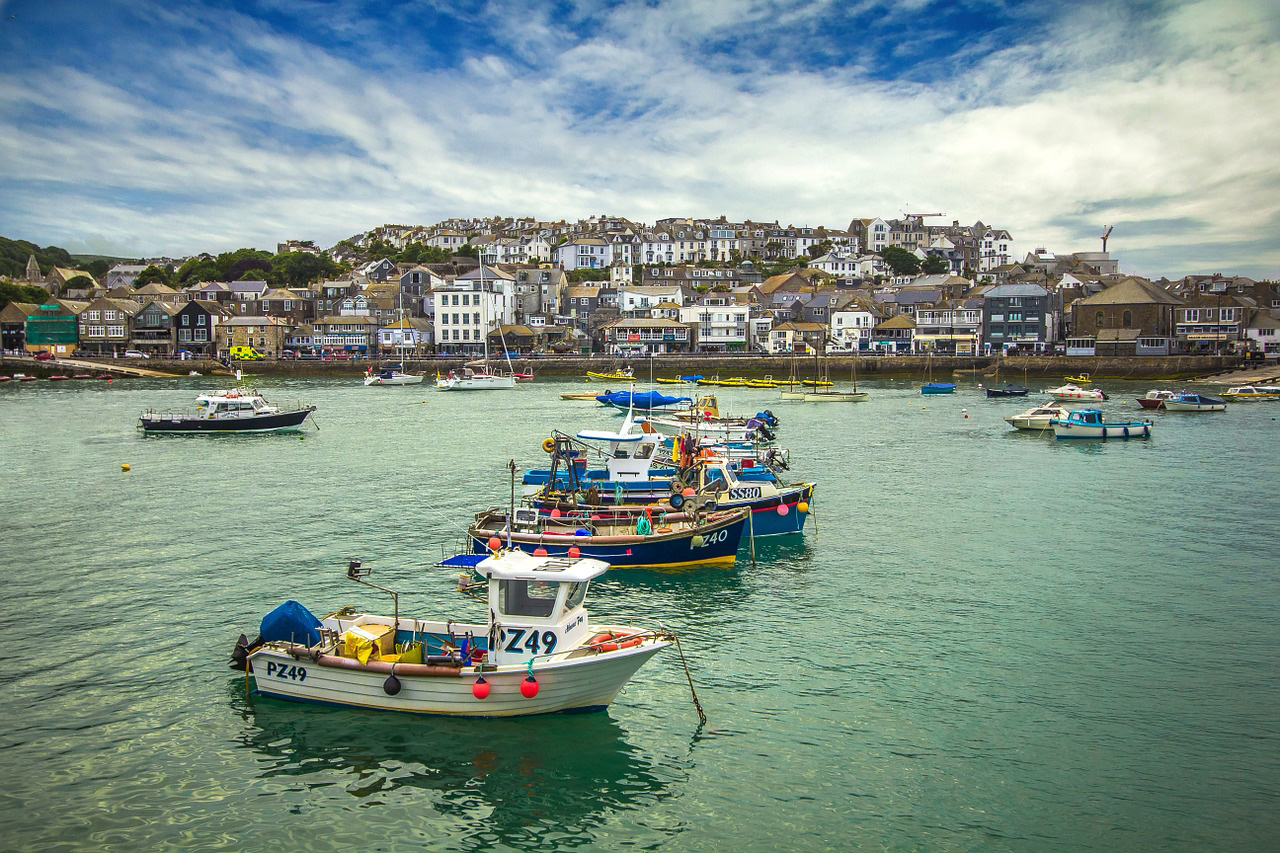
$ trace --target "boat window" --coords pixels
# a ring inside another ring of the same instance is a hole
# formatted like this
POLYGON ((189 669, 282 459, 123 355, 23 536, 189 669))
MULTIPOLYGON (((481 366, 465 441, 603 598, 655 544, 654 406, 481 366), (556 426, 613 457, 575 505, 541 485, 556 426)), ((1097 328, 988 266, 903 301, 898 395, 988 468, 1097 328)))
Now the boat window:
POLYGON ((707 469, 705 479, 708 484, 724 480, 725 478, 723 472, 718 469, 707 469))
POLYGON ((643 443, 636 449, 635 458, 640 459, 647 459, 651 457, 654 447, 651 443, 643 443))
POLYGON ((587 591, 588 582, 575 583, 570 584, 566 602, 566 609, 571 609, 582 604, 587 591))
POLYGON ((544 581, 509 580, 500 582, 500 605, 503 614, 514 616, 547 617, 552 615, 559 583, 544 581))

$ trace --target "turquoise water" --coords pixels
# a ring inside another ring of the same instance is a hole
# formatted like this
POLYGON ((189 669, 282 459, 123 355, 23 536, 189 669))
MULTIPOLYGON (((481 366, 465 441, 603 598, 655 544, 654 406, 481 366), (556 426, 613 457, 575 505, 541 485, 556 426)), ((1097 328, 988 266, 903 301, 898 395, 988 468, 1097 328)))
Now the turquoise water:
MULTIPOLYGON (((777 401, 769 392, 718 388, 723 411, 775 411, 796 477, 819 482, 808 535, 760 545, 754 568, 744 548, 736 570, 615 573, 593 586, 592 613, 676 629, 709 721, 700 728, 678 654, 664 653, 641 670, 606 714, 497 721, 415 718, 246 700, 242 676, 224 666, 235 637, 286 597, 325 612, 347 602, 382 609, 386 600, 343 579, 349 558, 374 567, 373 581, 400 589, 402 613, 471 619, 482 614, 432 562, 458 542, 472 511, 508 500, 507 461, 540 466, 548 430, 610 426, 617 416, 558 396, 583 382, 539 382, 503 394, 442 394, 428 388, 370 388, 351 380, 261 380, 269 398, 315 402, 319 427, 294 436, 141 437, 133 425, 143 407, 185 408, 210 380, 0 385, 0 440, 6 449, 0 503, 10 665, 0 673, 5 785, 0 797, 0 831, 14 849, 492 850, 532 848, 1121 850, 1273 849, 1279 833, 1280 575, 1276 552, 1279 403, 1238 404, 1219 414, 1159 414, 1152 441, 1068 443, 1009 431, 1000 417, 1037 401, 987 401, 965 382, 956 396, 923 398, 909 382, 864 382, 868 403, 818 405, 777 401)), ((1109 414, 1132 415, 1144 386, 1110 384, 1109 414)))

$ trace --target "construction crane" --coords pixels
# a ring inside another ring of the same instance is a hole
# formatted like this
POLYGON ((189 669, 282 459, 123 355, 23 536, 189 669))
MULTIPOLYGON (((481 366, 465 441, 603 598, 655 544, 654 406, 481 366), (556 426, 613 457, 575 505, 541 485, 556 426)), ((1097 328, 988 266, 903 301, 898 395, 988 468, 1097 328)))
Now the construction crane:
POLYGON ((1106 226, 1101 236, 1102 246, 1102 252, 1105 254, 1107 250, 1107 241, 1113 229, 1113 226, 1106 226))
POLYGON ((904 211, 900 211, 904 218, 921 220, 927 217, 934 217, 945 216, 945 213, 908 213, 904 211))

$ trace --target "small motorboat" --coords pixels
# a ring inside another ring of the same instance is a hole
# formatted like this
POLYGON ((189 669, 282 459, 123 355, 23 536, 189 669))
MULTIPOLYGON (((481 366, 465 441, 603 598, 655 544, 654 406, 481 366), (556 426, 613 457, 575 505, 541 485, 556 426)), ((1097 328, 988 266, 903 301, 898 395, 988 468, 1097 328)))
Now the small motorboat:
POLYGON ((71 379, 71 377, 66 375, 52 375, 48 377, 49 381, 66 381, 71 379))
POLYGON ((1069 383, 1080 385, 1092 384, 1091 374, 1087 373, 1080 373, 1079 375, 1073 376, 1065 376, 1064 379, 1069 383))
POLYGON ((402 365, 392 365, 378 369, 371 367, 365 372, 364 386, 402 386, 417 385, 423 382, 424 376, 420 374, 412 374, 404 372, 402 365))
POLYGON ((991 398, 1025 396, 1029 393, 1029 389, 1022 386, 1017 386, 1008 385, 996 388, 986 388, 985 393, 986 397, 991 398))
POLYGON ((1102 411, 1095 409, 1072 410, 1066 418, 1057 418, 1049 421, 1057 439, 1116 439, 1149 438, 1153 424, 1151 421, 1109 422, 1104 421, 1102 411))
POLYGON ((532 372, 517 372, 512 374, 514 379, 517 381, 532 381, 535 377, 532 372))
POLYGON ((1086 389, 1074 384, 1067 384, 1056 388, 1046 389, 1044 393, 1048 394, 1061 401, 1084 400, 1104 401, 1108 399, 1107 395, 1100 389, 1086 389))
POLYGON ((953 383, 930 382, 925 384, 921 387, 921 395, 932 395, 951 394, 955 392, 957 385, 953 383))
POLYGON ((36 381, 39 377, 31 375, 21 374, 15 374, 13 378, 21 382, 27 382, 36 381))
POLYGON ((1136 400, 1140 407, 1144 409, 1163 409, 1165 401, 1173 397, 1177 392, 1159 389, 1151 389, 1144 396, 1136 400))
POLYGON ((1221 395, 1231 401, 1269 400, 1280 399, 1280 388, 1261 386, 1239 386, 1230 388, 1221 395))
POLYGON ((92 379, 96 378, 90 374, 82 374, 75 374, 71 377, 74 379, 81 380, 92 379))
POLYGON ((1164 406, 1167 411, 1200 412, 1225 411, 1226 403, 1222 399, 1191 392, 1180 392, 1164 402, 1164 406))
POLYGON ((598 395, 593 392, 565 392, 560 395, 561 399, 573 400, 596 401, 598 395))
POLYGON ((472 595, 485 590, 487 621, 471 624, 402 617, 398 610, 398 594, 366 580, 370 570, 354 560, 348 565, 347 578, 392 595, 394 615, 376 615, 344 608, 320 620, 295 601, 286 602, 263 618, 258 638, 251 642, 242 634, 232 653, 232 668, 249 669, 258 694, 290 701, 423 714, 480 717, 506 717, 604 710, 641 666, 675 639, 668 631, 594 622, 583 604, 590 581, 605 573, 610 565, 596 559, 532 556, 517 550, 497 550, 491 555, 461 555, 438 565, 469 570, 458 586, 472 595))
POLYGON ((617 381, 624 382, 634 379, 632 368, 626 366, 626 368, 605 372, 588 371, 586 375, 588 379, 599 381, 617 381))
POLYGON ((1016 429, 1031 431, 1045 431, 1051 428, 1050 422, 1055 419, 1065 418, 1070 412, 1058 402, 1051 402, 1042 405, 1034 406, 1021 413, 1014 415, 1005 416, 1004 420, 1016 429))
POLYGON ((297 430, 315 410, 316 406, 300 406, 284 408, 270 404, 262 395, 255 391, 232 390, 205 391, 197 397, 197 410, 193 413, 165 413, 148 410, 140 416, 140 426, 146 434, 161 433, 200 433, 269 432, 297 430))

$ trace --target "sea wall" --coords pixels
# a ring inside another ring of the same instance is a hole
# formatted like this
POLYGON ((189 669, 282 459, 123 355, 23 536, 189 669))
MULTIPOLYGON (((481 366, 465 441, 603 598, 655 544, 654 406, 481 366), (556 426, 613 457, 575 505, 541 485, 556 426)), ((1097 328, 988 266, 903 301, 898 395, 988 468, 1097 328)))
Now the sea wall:
MULTIPOLYGON (((598 355, 594 356, 546 356, 512 359, 516 370, 531 370, 536 376, 581 377, 588 371, 607 371, 630 365, 638 381, 687 375, 789 378, 793 368, 800 379, 827 372, 834 381, 848 381, 852 371, 852 358, 847 355, 793 358, 785 356, 739 355, 673 355, 639 359, 622 359, 598 355)), ((1141 357, 1027 356, 1000 359, 1001 379, 1014 383, 1024 378, 1042 380, 1087 373, 1096 379, 1175 379, 1209 375, 1238 367, 1240 358, 1232 356, 1145 356, 1141 357)), ((997 368, 995 357, 862 356, 858 360, 858 378, 867 379, 884 376, 932 377, 937 380, 947 380, 954 372, 993 374, 997 368)), ((249 375, 360 376, 373 361, 266 360, 233 364, 249 375)), ((207 375, 227 372, 221 363, 205 361, 167 361, 151 359, 145 363, 148 368, 186 376, 191 369, 207 375)), ((406 369, 431 375, 463 367, 464 359, 458 358, 406 359, 406 369)), ((28 362, 24 372, 45 374, 45 370, 34 371, 28 362)), ((11 364, 5 371, 24 369, 11 364)))

